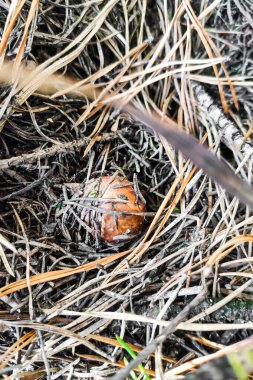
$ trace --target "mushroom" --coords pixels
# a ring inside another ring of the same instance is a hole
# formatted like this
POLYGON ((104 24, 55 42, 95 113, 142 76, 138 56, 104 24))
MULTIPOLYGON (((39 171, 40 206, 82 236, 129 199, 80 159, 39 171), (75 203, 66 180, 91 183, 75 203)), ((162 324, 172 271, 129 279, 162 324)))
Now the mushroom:
POLYGON ((146 209, 144 201, 136 194, 133 184, 125 178, 118 175, 114 176, 103 176, 88 183, 86 185, 84 189, 84 197, 94 198, 94 202, 91 203, 91 210, 86 215, 85 220, 90 226, 92 222, 93 217, 99 225, 101 240, 111 244, 128 241, 138 236, 142 229, 144 221, 143 213, 146 209))

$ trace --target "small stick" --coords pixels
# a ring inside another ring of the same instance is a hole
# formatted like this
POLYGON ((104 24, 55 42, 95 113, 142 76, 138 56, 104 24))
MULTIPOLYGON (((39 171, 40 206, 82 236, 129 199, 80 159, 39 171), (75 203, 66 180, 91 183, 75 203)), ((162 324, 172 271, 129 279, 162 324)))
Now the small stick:
MULTIPOLYGON (((83 138, 66 143, 60 143, 49 148, 35 150, 33 153, 24 154, 6 159, 0 160, 0 170, 5 171, 4 170, 14 166, 19 166, 30 163, 36 160, 52 156, 56 154, 67 153, 72 153, 74 149, 80 149, 88 143, 89 139, 83 138)), ((101 142, 114 139, 118 137, 116 132, 111 132, 109 133, 105 133, 101 136, 97 136, 95 140, 101 142)), ((128 128, 124 128, 124 129, 120 131, 127 134, 128 128)))
POLYGON ((225 145, 233 151, 239 151, 243 156, 248 155, 253 155, 253 143, 251 137, 245 142, 245 137, 234 122, 229 118, 225 115, 221 108, 215 104, 211 96, 205 91, 204 87, 194 82, 192 82, 194 92, 198 105, 198 107, 202 107, 210 120, 214 123, 218 130, 222 141, 225 145))

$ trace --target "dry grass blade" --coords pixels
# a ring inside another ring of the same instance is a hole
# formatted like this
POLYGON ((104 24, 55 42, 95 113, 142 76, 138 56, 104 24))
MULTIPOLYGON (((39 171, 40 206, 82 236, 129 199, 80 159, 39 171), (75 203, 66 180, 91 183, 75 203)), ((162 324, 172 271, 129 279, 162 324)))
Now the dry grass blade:
MULTIPOLYGON (((231 76, 230 78, 234 86, 246 87, 250 87, 253 86, 252 76, 231 76)), ((211 85, 218 85, 218 82, 216 78, 203 75, 193 74, 189 74, 189 79, 190 79, 194 81, 203 83, 211 85)), ((224 87, 225 86, 229 86, 229 84, 227 78, 223 77, 220 78, 220 79, 224 87)))
MULTIPOLYGON (((39 0, 32 0, 31 6, 29 11, 28 18, 27 18, 24 30, 23 35, 17 54, 15 61, 14 70, 17 74, 17 71, 18 69, 22 59, 25 47, 28 35, 29 27, 36 12, 39 2, 39 0)), ((15 73, 14 72, 14 77, 15 75, 15 73)))
MULTIPOLYGON (((51 98, 55 98, 63 95, 70 94, 78 94, 78 93, 83 96, 85 96, 85 86, 83 91, 83 87, 86 84, 90 85, 89 84, 94 82, 98 80, 98 79, 107 75, 114 69, 124 62, 129 60, 129 58, 136 54, 141 52, 141 51, 147 47, 147 43, 145 42, 132 49, 124 56, 120 59, 114 63, 102 69, 91 75, 87 78, 83 80, 78 82, 74 81, 72 85, 73 86, 65 86, 65 88, 61 91, 55 92, 52 96, 51 98)), ((95 100, 97 102, 98 98, 101 94, 102 93, 98 93, 96 97, 90 97, 90 98, 95 100)), ((90 114, 92 112, 90 107, 89 105, 90 110, 90 114)), ((88 98, 90 96, 87 94, 88 98)), ((89 116, 91 115, 87 115, 87 117, 89 116)))
MULTIPOLYGON (((122 99, 127 99, 127 102, 130 102, 132 98, 133 98, 142 90, 153 84, 162 80, 162 79, 166 79, 177 74, 182 73, 190 73, 193 71, 197 71, 203 69, 208 68, 213 65, 213 61, 218 63, 222 62, 224 59, 219 60, 215 61, 215 59, 211 59, 207 62, 209 63, 202 64, 198 64, 184 67, 179 67, 181 68, 171 70, 159 75, 157 75, 147 80, 134 88, 131 88, 125 92, 114 96, 111 96, 108 100, 104 100, 104 103, 116 103, 116 102, 121 100, 122 99)), ((123 83, 127 82, 124 78, 123 83)))
POLYGON ((22 87, 18 90, 22 90, 19 96, 19 101, 21 104, 41 86, 46 80, 50 81, 49 77, 58 70, 74 60, 81 52, 90 40, 100 28, 104 22, 106 18, 115 5, 118 0, 110 0, 104 7, 102 11, 98 15, 78 37, 67 46, 67 47, 35 69, 32 75, 29 80, 25 80, 22 87), (73 50, 69 52, 72 48, 73 50))
MULTIPOLYGON (((213 57, 212 49, 214 51, 216 55, 220 56, 220 54, 218 50, 212 40, 199 21, 194 12, 188 0, 183 0, 183 2, 185 6, 189 16, 195 27, 203 43, 210 58, 214 58, 213 57)), ((228 112, 228 106, 227 104, 222 86, 218 69, 216 65, 214 65, 213 68, 216 77, 218 82, 219 91, 223 108, 225 112, 228 112)), ((222 62, 222 67, 224 71, 228 81, 233 97, 235 105, 238 109, 238 103, 234 89, 233 85, 228 75, 225 64, 223 63, 222 62)))
POLYGON ((154 115, 150 116, 130 106, 125 106, 124 109, 130 113, 135 118, 166 138, 175 148, 179 150, 199 168, 202 169, 213 179, 230 193, 238 197, 243 202, 252 208, 253 208, 253 188, 245 182, 240 179, 234 173, 225 162, 219 160, 206 148, 199 144, 197 140, 191 136, 187 135, 180 130, 178 130, 175 122, 171 120, 166 123, 159 120, 157 116, 154 115))
POLYGON ((211 255, 206 264, 205 271, 206 275, 210 274, 212 268, 215 263, 223 258, 233 249, 239 244, 247 242, 253 242, 253 235, 242 235, 231 239, 225 244, 224 244, 211 255))
POLYGON ((0 236, 0 244, 1 244, 6 248, 10 250, 14 253, 17 253, 17 251, 14 245, 7 240, 1 233, 0 236))
POLYGON ((15 277, 15 276, 9 264, 8 260, 6 256, 3 248, 1 244, 0 245, 0 257, 3 262, 4 266, 7 271, 11 276, 15 277))
POLYGON ((20 0, 22 1, 13 1, 10 8, 9 9, 9 14, 7 18, 2 38, 0 44, 0 51, 1 59, 3 59, 6 48, 7 43, 14 26, 17 19, 25 3, 25 0, 20 0))
POLYGON ((35 331, 31 331, 24 335, 9 347, 5 352, 0 358, 0 369, 2 369, 7 366, 12 357, 18 354, 21 350, 32 342, 36 338, 36 334, 35 331))
MULTIPOLYGON (((77 316, 87 316, 101 318, 110 320, 135 321, 147 324, 149 323, 156 324, 162 327, 168 328, 172 325, 176 324, 175 330, 192 331, 198 332, 213 331, 226 331, 240 329, 253 329, 253 322, 239 323, 198 323, 184 322, 176 323, 176 317, 171 321, 166 321, 134 314, 129 313, 111 312, 82 312, 66 311, 61 313, 61 315, 70 316, 70 315, 77 316)), ((227 275, 238 275, 237 273, 232 272, 227 275)), ((249 277, 253 277, 253 276, 249 274, 249 277)))
MULTIPOLYGON (((87 118, 87 117, 92 110, 94 106, 96 106, 99 101, 101 101, 106 98, 115 84, 120 82, 120 80, 124 74, 132 65, 140 55, 142 51, 146 48, 146 44, 145 43, 140 46, 138 50, 131 59, 131 61, 127 62, 123 69, 120 72, 100 93, 96 98, 93 103, 90 104, 85 111, 79 118, 77 121, 77 125, 78 125, 87 118)), ((131 56, 129 53, 125 56, 127 58, 131 56)))
MULTIPOLYGON (((49 332, 59 335, 62 335, 66 337, 72 338, 76 341, 82 344, 91 350, 97 352, 102 356, 109 358, 109 355, 105 354, 103 351, 98 348, 94 348, 96 347, 86 339, 71 331, 66 328, 62 327, 57 327, 57 326, 40 323, 32 322, 20 321, 16 322, 8 321, 3 321, 0 323, 4 326, 15 327, 22 327, 40 331, 49 332)), ((33 330, 32 332, 29 339, 32 340, 34 331, 33 333, 33 330)))
MULTIPOLYGON (((99 342, 103 342, 111 345, 115 347, 122 347, 119 342, 115 339, 109 338, 99 335, 89 334, 87 337, 87 338, 92 339, 99 342)), ((127 342, 126 342, 129 347, 135 352, 141 352, 142 348, 139 347, 134 345, 127 342)), ((162 359, 171 363, 175 363, 177 362, 173 359, 168 357, 163 357, 162 359)), ((150 356, 154 356, 153 354, 150 356)))
POLYGON ((10 266, 3 247, 10 250, 14 253, 17 253, 17 251, 14 245, 9 242, 1 233, 0 235, 0 257, 2 260, 6 270, 11 276, 15 277, 13 271, 10 266))
POLYGON ((204 364, 211 360, 217 359, 221 357, 230 353, 239 351, 243 349, 244 348, 251 347, 253 343, 253 338, 251 338, 224 348, 217 352, 206 356, 194 359, 168 371, 164 373, 164 379, 171 379, 171 377, 190 371, 199 366, 204 364))
POLYGON ((211 4, 206 7, 201 13, 201 14, 198 18, 199 20, 204 19, 207 15, 208 17, 209 13, 213 13, 212 12, 217 6, 221 1, 222 0, 214 0, 211 4))
MULTIPOLYGON (((125 366, 125 365, 124 361, 119 361, 115 362, 109 361, 105 359, 95 355, 81 354, 77 354, 77 356, 78 356, 85 359, 89 361, 93 361, 105 363, 112 365, 110 366, 115 366, 120 368, 124 368, 125 366)), ((155 375, 155 371, 147 369, 145 369, 146 373, 154 377, 155 375)), ((140 369, 137 367, 133 370, 139 373, 141 373, 140 369)))
MULTIPOLYGON (((43 80, 39 83, 36 89, 38 88, 41 94, 51 95, 61 90, 72 89, 74 94, 79 94, 80 91, 83 97, 87 96, 89 98, 96 98, 97 94, 96 86, 91 84, 82 86, 81 90, 78 88, 76 89, 77 84, 79 87, 79 82, 77 82, 67 76, 64 76, 55 74, 51 74, 48 78, 47 81, 43 80)), ((12 81, 13 63, 5 60, 1 68, 0 73, 0 82, 3 83, 10 84, 12 81)), ((19 75, 18 79, 20 87, 24 86, 24 82, 31 81, 34 75, 34 70, 21 66, 19 71, 19 75)))
MULTIPOLYGON (((100 265, 105 265, 125 256, 129 254, 129 251, 119 253, 110 256, 81 266, 76 268, 72 269, 61 270, 38 274, 30 277, 30 285, 32 286, 46 282, 51 281, 73 275, 74 274, 91 270, 96 268, 100 265)), ((0 289, 0 297, 10 294, 14 292, 22 289, 27 288, 28 285, 26 279, 22 279, 5 286, 0 289)))

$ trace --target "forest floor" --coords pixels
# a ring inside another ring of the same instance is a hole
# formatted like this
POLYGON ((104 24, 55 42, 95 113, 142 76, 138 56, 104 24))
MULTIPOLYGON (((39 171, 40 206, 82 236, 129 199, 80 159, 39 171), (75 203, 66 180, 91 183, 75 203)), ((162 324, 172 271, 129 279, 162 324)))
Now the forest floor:
POLYGON ((207 362, 210 355, 252 336, 253 324, 253 298, 252 267, 253 217, 249 207, 232 196, 161 136, 133 118, 126 112, 110 107, 107 97, 118 102, 125 99, 148 114, 155 112, 161 120, 173 119, 181 130, 194 137, 234 170, 241 179, 251 184, 253 180, 253 0, 177 0, 173 1, 131 0, 58 0, 0 1, 0 64, 7 60, 14 64, 13 83, 1 83, 0 95, 0 375, 5 380, 105 379, 116 374, 130 362, 134 354, 147 347, 140 360, 143 366, 122 377, 167 379, 194 370, 193 359, 197 359, 198 365, 207 362), (137 238, 112 244, 102 242, 99 222, 87 225, 80 196, 87 181, 115 173, 128 178, 147 203, 143 230, 137 238), (57 78, 67 78, 65 83, 76 84, 77 92, 57 84, 57 78), (104 92, 103 97, 92 100, 89 95, 90 89, 104 92), (22 66, 28 75, 18 82, 15 76, 22 66))

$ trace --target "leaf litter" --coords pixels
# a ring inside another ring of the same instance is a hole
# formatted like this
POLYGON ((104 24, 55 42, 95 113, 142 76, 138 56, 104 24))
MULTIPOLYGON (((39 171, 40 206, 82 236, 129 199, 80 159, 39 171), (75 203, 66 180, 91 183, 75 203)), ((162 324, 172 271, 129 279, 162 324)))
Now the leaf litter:
POLYGON ((6 58, 16 67, 8 82, 1 86, 0 166, 1 170, 1 250, 0 373, 12 379, 33 375, 35 379, 78 378, 104 378, 117 374, 116 361, 125 367, 123 359, 125 354, 116 343, 116 335, 138 351, 146 346, 150 356, 142 356, 142 365, 151 376, 173 373, 175 364, 188 363, 187 370, 192 370, 190 358, 200 363, 221 348, 239 342, 251 336, 252 266, 252 215, 249 208, 225 192, 218 183, 205 175, 206 164, 199 170, 160 135, 145 127, 142 119, 134 120, 124 109, 120 112, 109 107, 110 102, 132 102, 136 110, 145 110, 147 119, 152 113, 165 123, 174 119, 180 129, 193 136, 229 166, 245 182, 252 183, 252 83, 251 46, 253 9, 236 1, 176 1, 174 5, 166 2, 134 1, 127 2, 94 0, 85 3, 44 1, 0 3, 1 56, 3 76, 6 58), (57 218, 57 212, 72 194, 68 184, 81 186, 88 180, 117 172, 123 174, 137 185, 148 206, 145 228, 140 238, 126 245, 111 246, 101 245, 96 239, 96 231, 81 229, 69 219, 57 218), (176 325, 159 340, 160 326, 170 322, 176 325), (27 76, 21 84, 14 75, 23 68, 21 61, 26 65, 27 76), (201 317, 197 322, 190 322, 196 313, 201 317), (229 145, 239 139, 242 146, 229 145), (195 297, 202 292, 204 300, 195 297), (203 86, 196 92, 196 84, 203 86))

